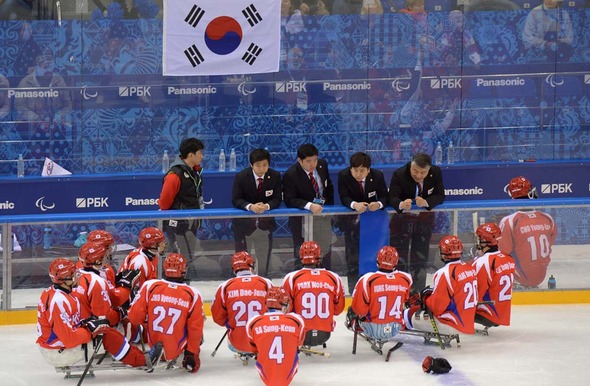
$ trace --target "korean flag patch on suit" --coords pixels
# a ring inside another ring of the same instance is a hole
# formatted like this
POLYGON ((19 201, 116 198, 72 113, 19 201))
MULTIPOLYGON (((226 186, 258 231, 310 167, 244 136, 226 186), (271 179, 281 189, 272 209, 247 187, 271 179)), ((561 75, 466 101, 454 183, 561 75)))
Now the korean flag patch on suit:
POLYGON ((164 0, 163 55, 163 76, 185 76, 247 74, 277 72, 279 68, 280 52, 280 1, 272 0, 219 0, 215 1, 193 0, 164 0))

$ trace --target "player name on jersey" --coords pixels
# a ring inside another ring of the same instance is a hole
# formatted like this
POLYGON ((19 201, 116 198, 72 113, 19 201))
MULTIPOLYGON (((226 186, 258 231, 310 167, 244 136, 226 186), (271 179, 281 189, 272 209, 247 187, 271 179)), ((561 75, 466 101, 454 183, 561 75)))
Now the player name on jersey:
POLYGON ((335 286, 325 282, 306 281, 302 281, 304 282, 297 283, 296 286, 298 290, 302 289, 319 288, 327 289, 331 291, 334 291, 335 286))
POLYGON ((254 329, 256 334, 273 333, 283 332, 294 333, 296 332, 296 328, 294 326, 290 326, 283 324, 278 325, 263 326, 255 327, 254 329))
POLYGON ((551 224, 531 224, 529 225, 521 226, 520 228, 520 232, 522 233, 526 233, 534 231, 547 231, 551 229, 552 228, 551 224))
POLYGON ((185 300, 180 299, 176 297, 163 295, 164 294, 153 294, 150 300, 155 302, 158 301, 160 302, 173 304, 182 307, 188 308, 189 306, 189 302, 185 300))
POLYGON ((504 263, 495 268, 495 272, 499 274, 505 271, 509 271, 517 269, 516 268, 516 264, 513 262, 507 262, 509 263, 504 263))
POLYGON ((399 285, 395 284, 397 285, 381 284, 383 285, 376 285, 373 287, 373 291, 376 292, 403 292, 407 291, 408 287, 407 286, 399 285))
POLYGON ((458 275, 458 279, 459 281, 464 280, 467 278, 473 277, 477 275, 476 274, 475 270, 467 270, 462 272, 458 275))
POLYGON ((255 289, 254 290, 246 289, 241 289, 237 290, 232 290, 228 291, 227 296, 229 298, 241 297, 246 296, 250 296, 261 297, 265 298, 266 296, 266 291, 259 290, 255 289))

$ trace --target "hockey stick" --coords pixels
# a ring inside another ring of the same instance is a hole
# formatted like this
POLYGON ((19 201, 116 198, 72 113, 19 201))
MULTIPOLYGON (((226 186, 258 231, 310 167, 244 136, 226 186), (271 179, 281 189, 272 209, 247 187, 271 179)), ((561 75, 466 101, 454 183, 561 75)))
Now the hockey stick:
POLYGON ((76 386, 80 386, 83 382, 100 348, 101 347, 103 338, 102 335, 98 335, 96 341, 97 339, 97 342, 94 350, 93 353, 89 359, 87 364, 76 386))
POLYGON ((388 362, 389 362, 390 357, 392 353, 403 346, 403 342, 397 342, 393 347, 389 349, 386 355, 385 361, 388 362))
POLYGON ((359 330, 358 331, 358 327, 359 319, 357 315, 356 320, 356 321, 354 329, 353 346, 352 350, 352 354, 356 354, 357 343, 359 330))
POLYGON ((306 353, 304 354, 323 356, 329 358, 331 357, 331 353, 327 352, 319 351, 304 347, 305 346, 301 346, 297 349, 301 352, 306 353))
POLYGON ((228 334, 229 330, 227 328, 224 334, 217 345, 214 350, 211 354, 211 357, 213 357, 215 356, 217 351, 228 334))
POLYGON ((445 348, 444 344, 437 325, 433 315, 431 311, 427 308, 426 310, 429 317, 435 334, 437 338, 439 344, 442 350, 446 349, 445 348))

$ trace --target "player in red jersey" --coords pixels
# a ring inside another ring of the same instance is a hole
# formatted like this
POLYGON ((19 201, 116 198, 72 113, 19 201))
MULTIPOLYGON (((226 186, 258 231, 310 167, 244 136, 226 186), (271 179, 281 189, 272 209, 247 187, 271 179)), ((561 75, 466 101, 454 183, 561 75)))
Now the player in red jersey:
POLYGON ((436 271, 433 278, 433 287, 424 289, 421 293, 421 306, 416 305, 404 311, 404 319, 406 328, 430 332, 435 332, 430 317, 424 317, 424 313, 418 312, 420 308, 432 314, 438 323, 438 331, 443 334, 456 334, 457 332, 471 334, 475 332, 474 326, 475 312, 478 300, 476 273, 475 269, 469 264, 461 261, 463 246, 459 238, 453 234, 442 238, 439 244, 440 255, 445 266, 436 271))
POLYGON ((166 237, 162 231, 153 227, 146 227, 140 233, 138 239, 140 246, 129 253, 119 269, 118 273, 121 273, 125 270, 137 269, 140 270, 140 276, 136 284, 141 287, 144 282, 148 280, 156 279, 157 275, 158 259, 159 255, 163 253, 166 247, 166 237))
POLYGON ((247 335, 253 351, 257 352, 257 360, 256 367, 263 382, 268 386, 286 386, 290 384, 298 369, 298 349, 304 342, 304 320, 298 315, 294 313, 286 313, 289 305, 289 298, 282 287, 271 287, 267 293, 266 304, 268 310, 265 314, 257 316, 249 320, 246 327, 247 335))
POLYGON ((250 353, 251 348, 246 333, 246 323, 250 319, 266 312, 265 303, 268 289, 272 287, 272 281, 255 274, 255 261, 248 252, 243 251, 232 254, 232 268, 236 277, 223 282, 217 289, 211 308, 213 320, 219 325, 228 328, 229 349, 241 353, 250 353))
MULTIPOLYGON (((100 276, 107 280, 112 286, 116 286, 116 278, 115 271, 111 264, 114 251, 116 247, 114 243, 114 239, 110 233, 110 232, 103 230, 93 230, 88 234, 86 242, 102 244, 106 250, 105 258, 103 261, 99 271, 100 276)), ((82 260, 79 259, 76 265, 78 269, 83 269, 83 265, 82 260)))
MULTIPOLYGON (((116 330, 108 326, 108 320, 94 318, 84 321, 80 318, 80 307, 78 299, 70 294, 77 284, 77 276, 75 264, 66 258, 58 258, 51 263, 49 269, 49 275, 53 284, 42 293, 38 306, 38 321, 37 325, 38 335, 37 343, 45 360, 51 365, 57 367, 71 366, 80 363, 84 363, 85 357, 84 345, 91 341, 92 337, 100 334, 106 350, 117 360, 134 367, 146 365, 146 359, 140 349, 129 344, 125 338, 116 330)), ((154 349, 153 358, 159 357, 159 351, 154 349)))
POLYGON ((80 314, 83 319, 93 316, 107 318, 111 326, 115 326, 121 319, 121 311, 116 309, 129 300, 129 290, 122 290, 118 291, 105 279, 99 274, 106 254, 106 248, 101 244, 91 242, 87 242, 79 248, 79 260, 82 264, 83 268, 79 270, 78 284, 72 292, 73 296, 77 297, 80 303, 80 314))
POLYGON ((478 305, 476 311, 475 322, 488 327, 503 325, 510 326, 512 290, 516 265, 512 257, 498 250, 498 244, 502 230, 494 223, 484 223, 477 228, 476 232, 478 253, 472 264, 477 271, 478 293, 478 305))
POLYGON ((306 325, 306 336, 304 346, 315 346, 324 344, 329 338, 335 326, 334 316, 338 315, 343 311, 345 304, 345 297, 342 283, 340 278, 336 273, 322 268, 318 268, 321 262, 321 251, 319 245, 313 241, 307 241, 302 244, 299 254, 303 268, 285 275, 282 286, 290 299, 294 312, 302 316, 306 325))
MULTIPOLYGON (((557 228, 553 218, 549 215, 537 210, 520 210, 503 218, 500 222, 500 227, 502 235, 498 245, 500 250, 511 255, 514 259, 516 264, 515 281, 526 287, 535 287, 542 283, 545 279, 551 259, 551 250, 557 236, 557 228)), ((514 199, 533 199, 537 198, 536 190, 528 179, 524 177, 516 177, 511 180, 507 188, 508 194, 514 199)))
MULTIPOLYGON (((399 260, 398 252, 394 247, 385 246, 377 253, 377 271, 367 273, 361 277, 355 286, 351 308, 354 314, 347 315, 353 323, 356 314, 360 320, 359 324, 363 333, 370 338, 382 341, 390 339, 396 335, 402 329, 404 304, 409 297, 412 284, 412 279, 410 274, 395 269, 399 260)), ((355 326, 350 326, 353 331, 355 326)))
POLYGON ((128 317, 130 322, 134 324, 146 323, 148 327, 148 339, 151 345, 157 342, 162 342, 164 353, 164 358, 169 361, 179 360, 182 356, 182 366, 190 372, 195 373, 200 369, 200 346, 203 336, 204 318, 202 297, 198 290, 184 283, 184 277, 187 267, 186 259, 180 254, 176 253, 169 253, 163 264, 163 271, 164 279, 158 280, 149 280, 144 283, 129 310, 128 317))

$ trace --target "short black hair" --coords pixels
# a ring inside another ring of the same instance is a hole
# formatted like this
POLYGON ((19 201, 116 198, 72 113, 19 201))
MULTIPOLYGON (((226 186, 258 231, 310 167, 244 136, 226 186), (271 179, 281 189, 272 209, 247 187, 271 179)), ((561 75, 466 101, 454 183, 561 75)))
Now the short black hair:
POLYGON ((308 157, 317 156, 318 156, 319 152, 317 148, 312 144, 307 143, 300 146, 297 151, 297 157, 302 160, 308 157))
POLYGON ((252 166, 255 163, 260 161, 267 160, 270 165, 271 160, 271 156, 269 151, 265 149, 259 148, 251 151, 249 157, 249 161, 252 166))
POLYGON ((363 167, 370 168, 371 166, 371 158, 368 154, 361 152, 355 152, 350 158, 350 166, 351 168, 358 167, 363 167))
POLYGON ((187 157, 189 153, 194 153, 205 148, 203 142, 196 138, 187 138, 181 142, 179 147, 180 157, 183 159, 187 157))
POLYGON ((418 153, 413 156, 412 160, 416 165, 417 166, 421 168, 428 167, 432 166, 432 161, 431 156, 425 153, 418 153))

